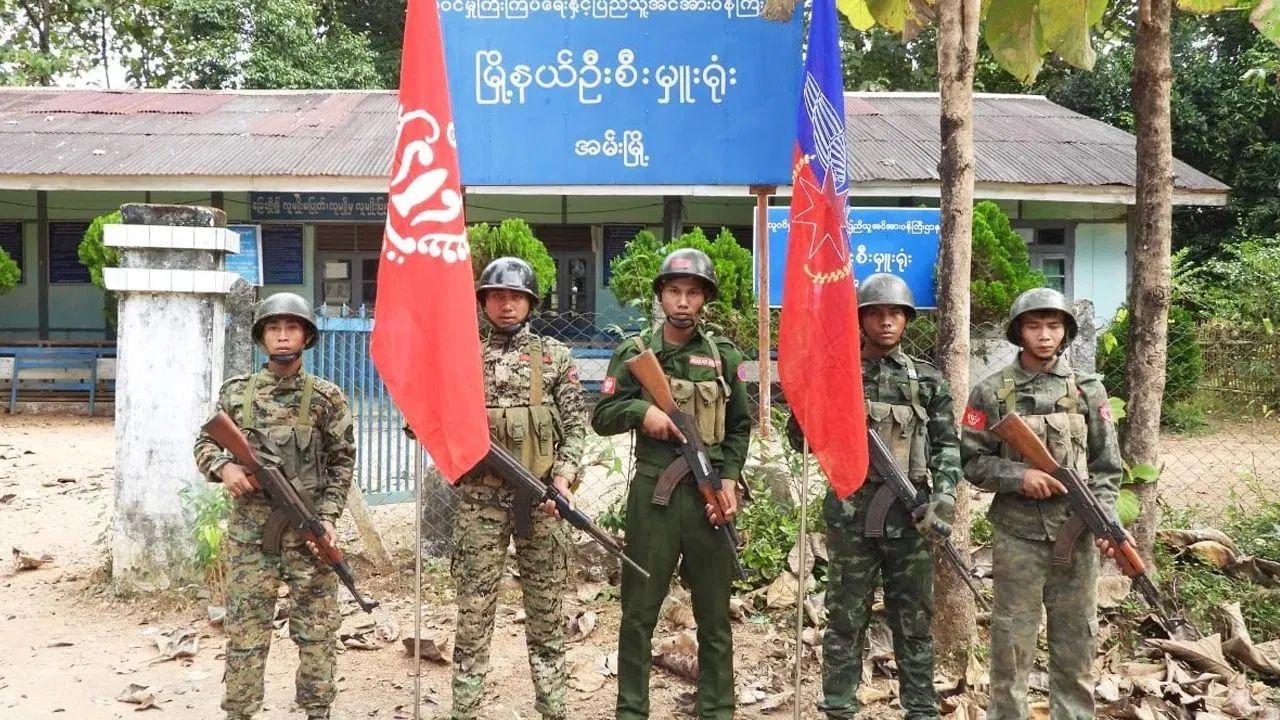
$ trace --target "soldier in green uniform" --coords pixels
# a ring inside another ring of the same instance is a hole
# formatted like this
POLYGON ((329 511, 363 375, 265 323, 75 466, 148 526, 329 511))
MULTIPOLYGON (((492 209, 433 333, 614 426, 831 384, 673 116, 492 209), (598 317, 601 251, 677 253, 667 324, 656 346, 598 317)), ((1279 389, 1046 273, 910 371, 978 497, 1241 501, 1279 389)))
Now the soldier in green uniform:
POLYGON ((714 336, 699 323, 702 307, 717 296, 718 287, 711 259, 698 250, 685 249, 673 251, 664 260, 653 285, 666 321, 622 343, 612 357, 591 424, 602 437, 635 430, 641 432, 635 446, 636 475, 631 482, 627 502, 626 538, 628 554, 652 574, 648 581, 625 566, 622 573, 622 619, 619 634, 619 686, 616 717, 620 720, 648 719, 652 634, 674 570, 679 566, 680 575, 691 591, 699 645, 698 718, 732 719, 735 702, 729 603, 733 570, 729 548, 709 520, 713 512, 687 474, 671 487, 661 487, 657 479, 679 456, 675 444, 681 436, 669 416, 650 402, 624 362, 646 349, 654 350, 670 384, 675 401, 694 419, 714 469, 724 481, 721 499, 731 520, 737 505, 736 487, 746 460, 751 427, 741 354, 728 340, 714 336))
MULTIPOLYGON (((931 631, 933 608, 933 567, 930 543, 925 531, 936 518, 948 523, 954 519, 954 493, 961 476, 953 400, 948 383, 932 364, 910 357, 899 345, 907 325, 917 315, 912 291, 900 277, 884 273, 870 276, 858 288, 859 317, 863 338, 861 367, 868 427, 877 430, 908 477, 921 489, 932 488, 927 514, 915 525, 904 503, 894 499, 877 518, 870 511, 878 494, 885 503, 893 494, 873 470, 860 490, 842 502, 829 490, 823 503, 830 563, 827 596, 828 624, 823 636, 823 697, 819 705, 828 718, 855 718, 859 709, 856 693, 861 680, 863 648, 875 590, 883 576, 885 612, 892 635, 899 674, 901 704, 907 720, 937 720, 940 706, 933 685, 934 652, 931 631)), ((794 418, 787 425, 792 447, 800 448, 804 439, 794 418)))
MULTIPOLYGON (((1021 294, 1012 306, 1005 337, 1021 349, 1014 363, 984 380, 973 389, 962 419, 962 453, 965 475, 981 489, 995 494, 988 516, 995 528, 993 544, 994 603, 992 629, 990 720, 1022 720, 1028 716, 1027 681, 1035 659, 1042 608, 1048 613, 1050 716, 1055 720, 1088 720, 1094 716, 1092 667, 1097 644, 1096 586, 1099 558, 1088 533, 1081 533, 1071 563, 1054 562, 1054 541, 1071 513, 1063 485, 1050 475, 1031 467, 987 430, 1008 412, 1018 412, 1043 441, 1059 464, 1077 469, 1101 503, 1113 513, 1122 467, 1106 390, 1097 377, 1072 370, 1063 354, 1077 333, 1077 322, 1063 294, 1041 287, 1021 294)), ((1096 542, 1107 555, 1114 551, 1108 542, 1096 542)))
MULTIPOLYGON (((272 510, 262 492, 253 489, 242 467, 202 431, 193 448, 198 469, 214 482, 222 482, 234 498, 227 533, 228 591, 225 693, 221 706, 229 720, 250 719, 262 707, 265 663, 270 645, 278 586, 287 583, 294 606, 289 618, 290 635, 298 647, 300 660, 296 681, 296 702, 312 720, 327 719, 335 696, 335 636, 340 624, 335 573, 313 557, 294 530, 285 531, 279 554, 263 552, 263 531, 272 510)), ((251 335, 270 357, 266 365, 254 374, 227 379, 219 392, 218 409, 226 412, 247 434, 256 451, 266 451, 280 459, 285 476, 296 481, 326 526, 329 542, 334 542, 333 527, 345 506, 352 480, 355 457, 353 424, 345 396, 339 387, 302 370, 302 351, 316 343, 317 331, 310 304, 297 294, 283 293, 266 298, 257 309, 251 335)))
MULTIPOLYGON (((491 434, 536 477, 552 482, 570 500, 584 450, 586 419, 582 387, 569 350, 562 342, 532 333, 527 322, 540 297, 532 267, 517 257, 496 258, 481 273, 476 294, 488 326, 482 345, 486 400, 491 434)), ((507 547, 515 530, 513 513, 529 513, 529 499, 518 496, 501 478, 476 469, 460 479, 461 501, 456 520, 452 572, 456 587, 457 633, 453 657, 453 720, 474 720, 483 698, 500 581, 505 569, 507 547)), ((551 502, 532 515, 531 537, 515 537, 516 559, 522 586, 528 654, 536 695, 536 710, 547 720, 567 719, 565 702, 566 678, 561 596, 568 579, 568 543, 551 502)))

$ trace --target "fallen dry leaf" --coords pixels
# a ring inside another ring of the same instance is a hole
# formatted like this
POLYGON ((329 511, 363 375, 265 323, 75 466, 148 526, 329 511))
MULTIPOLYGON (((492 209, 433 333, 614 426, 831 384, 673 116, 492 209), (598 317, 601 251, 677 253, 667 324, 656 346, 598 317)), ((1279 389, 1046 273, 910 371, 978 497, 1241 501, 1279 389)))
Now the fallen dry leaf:
MULTIPOLYGON (((449 642, 447 637, 443 636, 439 638, 419 638, 419 657, 423 659, 441 664, 448 664, 449 661, 445 655, 449 642)), ((415 640, 411 637, 405 637, 402 642, 408 654, 412 657, 414 650, 415 640)))
POLYGON ((206 609, 209 623, 215 625, 221 625, 225 619, 227 611, 225 606, 208 606, 206 609))
POLYGON ((773 610, 787 609, 794 607, 798 601, 799 581, 796 575, 789 572, 782 572, 768 587, 766 594, 766 608, 773 610))
POLYGON ((565 642, 576 642, 581 641, 591 634, 596 626, 597 620, 597 616, 595 612, 590 610, 586 610, 578 613, 567 623, 565 642))
POLYGON ((194 656, 199 650, 199 634, 191 628, 178 628, 169 632, 158 634, 153 638, 160 655, 151 662, 159 662, 194 656))
POLYGON ((695 629, 697 625, 692 609, 682 602, 672 602, 668 606, 664 616, 668 623, 676 630, 695 629))
POLYGON ((15 571, 26 571, 36 569, 54 561, 54 556, 47 554, 37 556, 27 553, 16 547, 12 549, 13 559, 13 564, 15 571))
POLYGON ((1218 674, 1230 681, 1238 674, 1227 662, 1223 654, 1222 645, 1219 634, 1214 635, 1194 641, 1147 639, 1146 643, 1162 651, 1186 662, 1198 670, 1218 674))
POLYGON ((730 599, 729 606, 729 613, 732 620, 743 621, 746 616, 746 604, 744 600, 735 596, 730 599))
POLYGON ((600 672, 596 664, 591 661, 581 661, 574 664, 569 673, 568 682, 569 686, 579 692, 588 694, 598 692, 604 685, 607 677, 600 672))
POLYGON ((1221 569, 1236 563, 1236 553, 1230 548, 1218 542, 1211 540, 1202 540, 1191 545, 1187 548, 1195 557, 1214 568, 1221 569))
POLYGON ((380 642, 387 644, 395 642, 400 637, 400 629, 398 623, 390 618, 377 623, 374 629, 374 637, 380 642))
POLYGON ((766 713, 781 707, 789 701, 794 696, 794 690, 788 689, 768 696, 760 704, 760 709, 766 713))
POLYGON ((13 493, 7 493, 0 496, 0 505, 7 504, 11 503, 15 498, 16 500, 17 495, 13 493))
POLYGON ((576 594, 579 601, 583 603, 587 603, 596 599, 606 584, 602 582, 587 582, 579 585, 576 594))
POLYGON ((685 630, 659 641, 654 650, 653 663, 670 671, 680 677, 696 682, 699 674, 699 669, 697 655, 698 645, 695 633, 685 630))
POLYGON ((1029 716, 1030 720, 1050 720, 1050 711, 1048 702, 1041 701, 1033 703, 1029 706, 1029 716))
POLYGON ((1225 546, 1235 553, 1239 553, 1238 547, 1231 538, 1221 531, 1213 528, 1198 528, 1196 529, 1161 529, 1157 534, 1160 540, 1174 549, 1183 549, 1203 541, 1213 541, 1225 546))
POLYGON ((1095 688, 1095 693, 1098 699, 1108 703, 1113 703, 1118 701, 1121 696, 1117 679, 1109 675, 1100 679, 1095 688))
POLYGON ((134 710, 143 710, 156 707, 156 691, 154 687, 131 683, 116 699, 121 702, 140 705, 134 710))

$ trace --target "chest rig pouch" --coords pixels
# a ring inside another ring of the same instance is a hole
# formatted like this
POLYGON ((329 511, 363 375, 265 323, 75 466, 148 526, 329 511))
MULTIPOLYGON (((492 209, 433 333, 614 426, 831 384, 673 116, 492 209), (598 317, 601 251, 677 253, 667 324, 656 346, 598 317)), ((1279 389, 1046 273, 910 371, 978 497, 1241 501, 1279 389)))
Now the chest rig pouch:
MULTIPOLYGON (((1022 414, 1024 421, 1044 444, 1055 461, 1065 467, 1073 468, 1083 478, 1088 478, 1088 426, 1075 377, 1072 373, 1065 378, 1066 391, 1054 404, 1054 412, 1046 414, 1022 414)), ((992 512, 1012 515, 1015 507, 1019 515, 1034 515, 1032 508, 1039 511, 1036 534, 1053 540, 1070 517, 1072 509, 1064 496, 1054 496, 1040 501, 1015 493, 999 493, 993 501, 992 512)), ((1016 411, 1016 384, 1012 368, 1006 367, 1002 374, 1002 387, 997 393, 1003 415, 1016 411)), ((1002 456, 1010 460, 1023 461, 1018 453, 1002 443, 1002 456)))
MULTIPOLYGON (((303 374, 303 386, 297 415, 292 424, 280 424, 257 427, 254 413, 258 375, 254 373, 246 382, 239 422, 255 452, 265 462, 278 464, 285 477, 294 484, 302 498, 310 503, 314 503, 324 477, 319 436, 312 423, 312 406, 315 378, 309 374, 303 374)), ((279 553, 284 537, 287 519, 282 511, 272 511, 262 503, 255 507, 245 504, 240 515, 251 521, 248 528, 241 528, 262 541, 264 552, 279 553)))
MULTIPOLYGON (((529 352, 530 364, 530 386, 527 405, 487 407, 488 422, 491 438, 509 452, 538 479, 548 481, 555 462, 555 454, 561 433, 557 409, 545 403, 543 349, 540 342, 535 342, 529 352)), ((501 478, 490 473, 480 473, 466 478, 464 494, 469 501, 502 509, 513 513, 517 537, 529 537, 532 531, 529 509, 536 499, 522 490, 515 491, 513 495, 504 489, 508 486, 501 478)))
MULTIPOLYGON (((905 470, 909 479, 918 486, 929 481, 927 429, 928 414, 921 401, 918 370, 910 357, 903 355, 908 381, 906 388, 909 404, 870 401, 866 402, 868 427, 878 432, 889 448, 897 465, 905 470)), ((875 487, 864 526, 864 536, 869 537, 883 537, 888 513, 895 502, 902 503, 872 468, 868 476, 868 485, 875 487)))

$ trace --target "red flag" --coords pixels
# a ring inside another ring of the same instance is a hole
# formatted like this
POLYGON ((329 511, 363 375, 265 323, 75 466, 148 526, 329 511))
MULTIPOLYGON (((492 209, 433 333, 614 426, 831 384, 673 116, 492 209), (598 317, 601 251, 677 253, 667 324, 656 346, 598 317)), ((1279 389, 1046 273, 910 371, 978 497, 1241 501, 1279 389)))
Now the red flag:
POLYGON ((398 129, 392 168, 383 250, 379 266, 376 313, 371 352, 376 366, 393 399, 443 475, 454 482, 481 460, 490 448, 470 252, 465 229, 455 134, 450 106, 438 10, 434 0, 409 0, 403 48, 398 129))
POLYGON ((860 343, 856 295, 851 269, 846 221, 846 200, 849 181, 845 145, 845 120, 835 8, 832 0, 815 0, 812 10, 794 156, 792 201, 779 342, 779 375, 787 401, 838 498, 845 499, 865 482, 868 464, 867 434, 861 374, 860 343))

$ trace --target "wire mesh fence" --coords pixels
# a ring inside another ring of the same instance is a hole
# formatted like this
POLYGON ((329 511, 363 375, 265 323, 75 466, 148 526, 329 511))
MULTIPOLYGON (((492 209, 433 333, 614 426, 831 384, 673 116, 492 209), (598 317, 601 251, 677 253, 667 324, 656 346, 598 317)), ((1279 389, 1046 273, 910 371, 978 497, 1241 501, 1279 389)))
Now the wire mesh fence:
MULTIPOLYGON (((1169 379, 1163 413, 1161 473, 1158 495, 1165 511, 1187 513, 1211 523, 1231 507, 1246 507, 1260 497, 1280 495, 1280 348, 1280 337, 1264 330, 1209 324, 1172 334, 1167 371, 1169 379)), ((639 331, 649 321, 637 314, 606 316, 562 313, 540 316, 531 323, 535 331, 566 343, 573 352, 590 406, 597 400, 612 352, 621 340, 639 331)), ((608 518, 620 509, 631 470, 632 438, 626 435, 605 438, 590 436, 578 494, 579 505, 594 515, 608 518)), ((776 427, 786 416, 786 397, 777 381, 776 365, 767 370, 772 382, 761 392, 762 361, 755 322, 736 322, 713 326, 713 331, 729 336, 743 353, 750 405, 755 424, 776 427)), ((1073 352, 1072 365, 1087 371, 1098 370, 1112 396, 1124 397, 1124 337, 1085 332, 1073 352)), ((455 497, 437 476, 428 475, 424 498, 424 533, 434 554, 449 551, 455 497)), ((1014 360, 1016 350, 1004 340, 1000 325, 977 325, 971 328, 970 385, 1014 360)), ((934 360, 939 326, 935 316, 924 312, 907 328, 903 348, 916 359, 934 360)), ((752 471, 774 475, 779 469, 760 465, 779 454, 768 449, 777 440, 757 437, 752 471)), ((769 318, 770 346, 776 348, 778 317, 775 311, 769 318)), ((383 468, 398 480, 412 476, 412 467, 383 468)), ((351 361, 326 356, 332 367, 349 367, 351 361)), ((361 374, 361 394, 369 394, 371 377, 361 374)), ((775 349, 765 355, 770 366, 777 360, 775 349)), ((318 355, 320 374, 326 374, 325 363, 318 355)), ((321 347, 344 347, 336 340, 321 347)), ((383 485, 371 483, 368 489, 377 492, 383 485)), ((350 348, 367 348, 367 343, 349 344, 350 348)))

